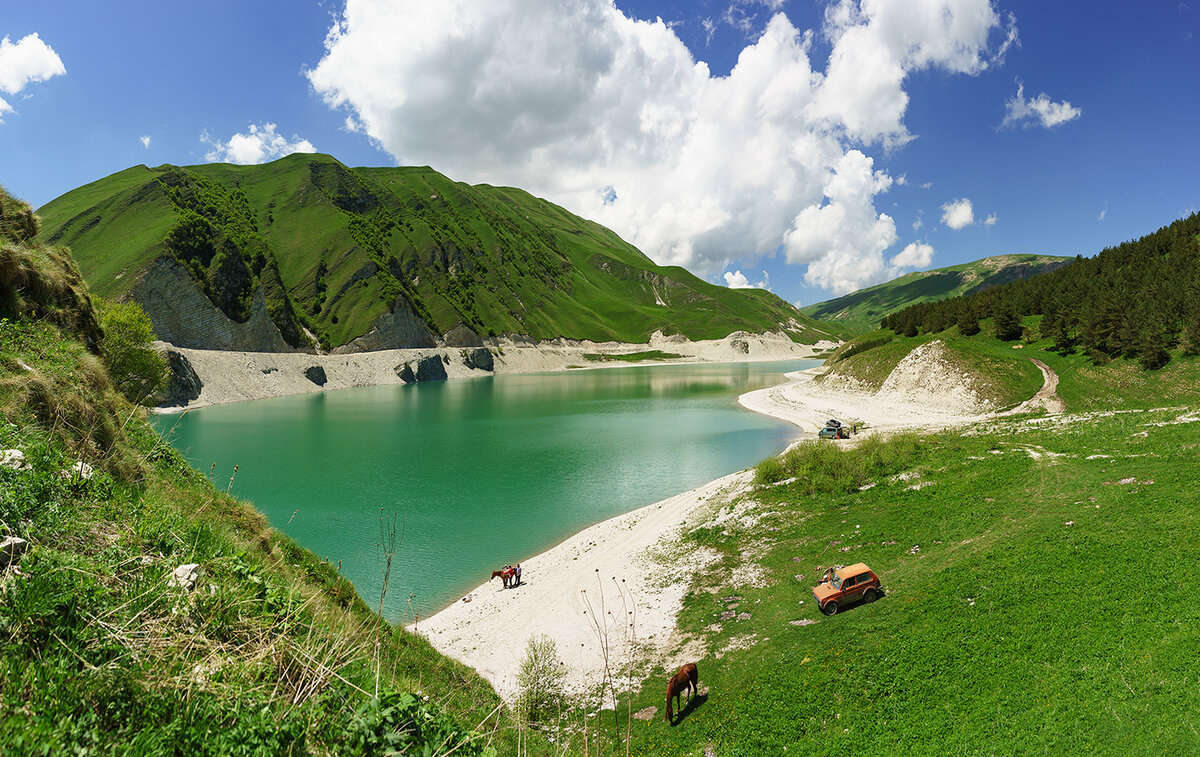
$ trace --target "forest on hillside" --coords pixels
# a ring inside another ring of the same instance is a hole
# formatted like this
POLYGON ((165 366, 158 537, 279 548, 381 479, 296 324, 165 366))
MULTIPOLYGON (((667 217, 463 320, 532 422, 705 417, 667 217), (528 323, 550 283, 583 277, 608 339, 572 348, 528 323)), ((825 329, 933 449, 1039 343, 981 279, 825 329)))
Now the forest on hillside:
POLYGON ((1036 335, 1053 341, 1055 349, 1063 353, 1081 349, 1101 363, 1117 357, 1136 358, 1145 369, 1158 369, 1171 360, 1171 349, 1182 348, 1185 354, 1200 354, 1200 214, 1193 214, 1143 237, 1104 250, 1090 258, 1079 257, 1060 269, 955 298, 916 304, 883 318, 880 325, 904 336, 940 332, 955 326, 967 336, 980 331, 979 319, 992 318, 996 336, 1008 342, 1022 337, 1025 329, 1022 319, 1028 316, 1041 316, 1036 335))

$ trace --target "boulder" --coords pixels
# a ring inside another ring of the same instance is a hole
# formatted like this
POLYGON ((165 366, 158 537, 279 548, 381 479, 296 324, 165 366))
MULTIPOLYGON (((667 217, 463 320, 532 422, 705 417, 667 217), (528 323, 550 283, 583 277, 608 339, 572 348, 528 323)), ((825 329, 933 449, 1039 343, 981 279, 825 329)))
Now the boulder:
POLYGON ((469 369, 475 369, 487 371, 493 371, 494 367, 494 358, 492 352, 486 348, 481 347, 463 351, 464 363, 469 369))
POLYGON ((436 354, 428 356, 396 366, 394 370, 399 378, 407 383, 434 381, 442 381, 448 379, 442 357, 436 354))
POLYGON ((318 386, 324 386, 327 382, 327 376, 322 366, 318 365, 313 365, 308 367, 304 371, 304 376, 318 386))
POLYGON ((88 464, 82 461, 78 461, 66 469, 59 472, 59 476, 64 479, 76 479, 89 480, 93 478, 95 474, 94 468, 88 464))
POLYGON ((29 543, 22 538, 9 536, 0 542, 0 569, 4 569, 17 560, 29 548, 29 543))
POLYGON ((16 449, 10 449, 6 450, 0 450, 0 467, 7 467, 19 471, 30 470, 32 467, 26 460, 23 452, 16 449))
POLYGON ((183 407, 200 396, 203 383, 185 355, 177 350, 166 348, 161 351, 168 364, 168 377, 165 387, 161 390, 158 405, 167 406, 183 407))
POLYGON ((177 567, 169 580, 171 584, 181 587, 186 591, 190 591, 194 588, 199 576, 200 565, 196 564, 184 564, 177 567))

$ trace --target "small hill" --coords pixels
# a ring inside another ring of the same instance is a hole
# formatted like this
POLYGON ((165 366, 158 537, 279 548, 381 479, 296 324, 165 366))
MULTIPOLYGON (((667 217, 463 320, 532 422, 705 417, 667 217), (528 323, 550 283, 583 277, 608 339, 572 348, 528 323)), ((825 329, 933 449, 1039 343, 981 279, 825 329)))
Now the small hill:
POLYGON ((1059 268, 1073 258, 1023 254, 993 256, 969 263, 921 272, 914 272, 885 283, 860 290, 844 296, 800 308, 801 312, 821 321, 828 321, 855 333, 873 330, 886 315, 914 304, 974 293, 988 288, 1059 268))
POLYGON ((70 245, 86 279, 96 292, 110 298, 132 297, 146 308, 160 337, 182 347, 271 351, 320 348, 348 351, 436 345, 469 346, 494 335, 646 342, 655 330, 696 339, 721 338, 735 331, 786 331, 797 341, 813 343, 829 335, 784 300, 764 290, 733 290, 705 282, 680 267, 659 266, 611 231, 519 189, 457 183, 427 167, 351 169, 328 155, 295 154, 266 165, 136 166, 67 193, 40 208, 45 243, 70 245))

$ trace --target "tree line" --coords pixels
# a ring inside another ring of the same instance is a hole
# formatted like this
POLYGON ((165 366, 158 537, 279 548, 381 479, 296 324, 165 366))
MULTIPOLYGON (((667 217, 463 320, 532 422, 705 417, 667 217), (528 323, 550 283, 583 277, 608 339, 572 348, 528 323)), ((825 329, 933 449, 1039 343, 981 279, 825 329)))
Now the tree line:
POLYGON ((1181 347, 1185 354, 1200 354, 1200 214, 1195 213, 1147 235, 1104 250, 1090 258, 1079 257, 1059 269, 956 298, 916 304, 886 316, 880 324, 898 334, 938 333, 955 326, 966 336, 980 332, 979 319, 992 318, 995 337, 1008 342, 1023 337, 1023 317, 1042 315, 1036 335, 1052 341, 1055 349, 1066 354, 1081 349, 1100 363, 1118 357, 1137 359, 1145 369, 1158 369, 1171 360, 1170 350, 1181 347))

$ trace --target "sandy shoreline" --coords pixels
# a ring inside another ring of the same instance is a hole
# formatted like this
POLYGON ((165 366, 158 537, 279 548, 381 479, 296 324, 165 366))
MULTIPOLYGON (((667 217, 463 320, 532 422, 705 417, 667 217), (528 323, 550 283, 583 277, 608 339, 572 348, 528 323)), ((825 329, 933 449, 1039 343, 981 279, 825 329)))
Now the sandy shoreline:
POLYGON ((468 349, 453 347, 393 350, 340 354, 273 353, 203 350, 165 346, 184 355, 203 384, 199 397, 180 408, 159 408, 157 412, 175 412, 212 405, 356 387, 406 383, 398 376, 398 367, 434 355, 442 357, 448 379, 606 367, 627 366, 631 363, 596 362, 585 355, 620 355, 654 350, 683 356, 668 363, 761 361, 812 358, 818 351, 833 348, 835 344, 822 341, 815 345, 800 345, 781 333, 753 334, 738 331, 720 340, 692 341, 680 336, 667 337, 656 331, 647 344, 578 341, 559 339, 535 344, 504 338, 489 340, 488 347, 495 363, 492 372, 469 367, 464 358, 468 349), (307 376, 305 370, 317 365, 324 371, 325 383, 320 386, 307 376))
MULTIPOLYGON (((678 536, 694 527, 736 515, 735 502, 749 487, 753 472, 748 470, 728 475, 709 484, 593 526, 521 564, 526 585, 505 591, 498 579, 475 588, 468 596, 409 628, 425 635, 438 650, 476 669, 493 684, 502 697, 511 702, 518 692, 516 676, 529 637, 543 633, 554 639, 573 682, 599 683, 604 664, 595 628, 586 614, 603 587, 608 612, 621 607, 617 584, 636 600, 636 632, 640 656, 670 669, 703 652, 675 633, 675 620, 688 587, 687 575, 704 567, 714 556, 697 550, 683 557, 678 536)), ((742 395, 738 401, 749 409, 788 421, 806 432, 816 432, 827 418, 865 421, 872 432, 919 426, 951 426, 985 417, 982 410, 952 399, 963 394, 963 387, 923 387, 918 379, 892 387, 890 392, 872 393, 813 381, 820 369, 788 373, 788 383, 742 395)), ((610 633, 610 640, 625 633, 619 622, 610 633)), ((754 581, 754 569, 750 564, 745 581, 754 581)), ((610 651, 627 647, 610 641, 610 651)))

